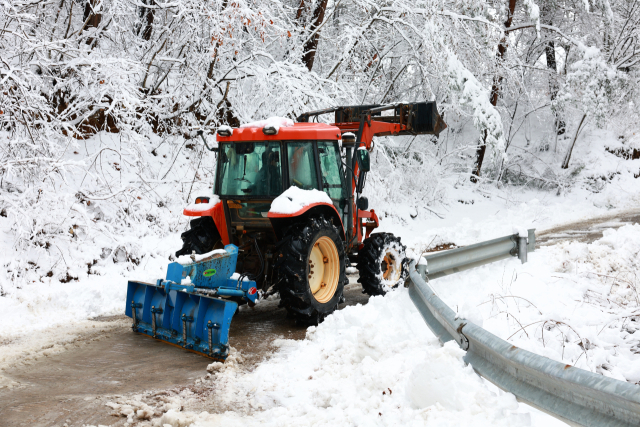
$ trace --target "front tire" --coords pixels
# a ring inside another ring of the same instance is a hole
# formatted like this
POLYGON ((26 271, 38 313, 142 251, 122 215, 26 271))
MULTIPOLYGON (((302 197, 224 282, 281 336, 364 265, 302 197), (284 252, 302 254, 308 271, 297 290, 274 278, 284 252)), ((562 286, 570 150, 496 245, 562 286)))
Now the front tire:
POLYGON ((363 241, 363 247, 359 252, 358 257, 357 268, 360 276, 358 282, 362 284, 363 292, 371 296, 382 295, 404 283, 408 275, 408 267, 409 259, 405 257, 406 247, 401 243, 401 239, 390 233, 375 233, 363 241))
POLYGON ((301 223, 295 224, 285 233, 285 237, 278 243, 279 255, 275 265, 278 269, 279 280, 278 287, 281 299, 281 303, 298 322, 307 325, 317 325, 328 315, 335 311, 343 298, 343 288, 347 281, 344 244, 337 228, 323 217, 306 219, 301 223))
POLYGON ((190 229, 181 234, 181 238, 183 241, 183 247, 175 253, 176 257, 183 255, 191 255, 194 251, 197 255, 207 253, 215 249, 223 248, 224 246, 212 217, 204 216, 190 221, 190 229))

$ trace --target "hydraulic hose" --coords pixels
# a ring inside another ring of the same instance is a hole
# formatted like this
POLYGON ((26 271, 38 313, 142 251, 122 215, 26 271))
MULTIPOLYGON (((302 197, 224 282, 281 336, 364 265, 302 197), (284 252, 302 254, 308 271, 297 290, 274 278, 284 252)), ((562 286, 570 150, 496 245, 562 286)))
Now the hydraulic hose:
POLYGON ((264 270, 264 258, 259 248, 256 237, 252 237, 255 249, 257 253, 260 260, 260 269, 257 274, 253 274, 249 272, 245 272, 241 274, 238 280, 237 285, 239 288, 245 277, 251 279, 249 280, 256 281, 263 274, 264 270))

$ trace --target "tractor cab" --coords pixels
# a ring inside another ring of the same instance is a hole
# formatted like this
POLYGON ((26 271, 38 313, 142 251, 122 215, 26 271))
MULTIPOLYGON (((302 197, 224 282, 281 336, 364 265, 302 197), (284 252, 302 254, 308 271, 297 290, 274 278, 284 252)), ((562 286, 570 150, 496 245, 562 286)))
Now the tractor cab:
MULTIPOLYGON (((337 141, 258 141, 256 142, 232 142, 220 144, 217 179, 217 183, 215 193, 222 198, 238 199, 249 201, 261 199, 272 199, 280 195, 283 191, 292 186, 305 190, 316 189, 325 191, 335 203, 338 209, 343 210, 348 199, 346 181, 340 154, 340 149, 337 141)), ((254 215, 265 217, 268 209, 258 215, 254 209, 254 215)))
POLYGON ((214 193, 219 196, 229 210, 230 228, 231 235, 237 235, 237 227, 241 222, 250 221, 260 228, 260 223, 267 228, 271 226, 267 216, 272 201, 291 186, 306 190, 313 189, 323 191, 330 197, 342 223, 347 212, 346 208, 349 198, 346 178, 339 146, 340 129, 325 124, 297 123, 292 126, 280 128, 276 135, 265 135, 262 128, 236 128, 230 136, 217 135, 219 143, 216 181, 214 193))

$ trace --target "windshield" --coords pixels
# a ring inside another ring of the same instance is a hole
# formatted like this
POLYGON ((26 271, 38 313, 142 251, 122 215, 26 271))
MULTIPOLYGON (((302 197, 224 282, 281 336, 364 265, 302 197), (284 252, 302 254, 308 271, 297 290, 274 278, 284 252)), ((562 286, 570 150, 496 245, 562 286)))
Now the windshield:
POLYGON ((255 142, 222 144, 220 150, 220 157, 219 188, 221 196, 277 196, 282 193, 281 156, 280 142, 255 142))

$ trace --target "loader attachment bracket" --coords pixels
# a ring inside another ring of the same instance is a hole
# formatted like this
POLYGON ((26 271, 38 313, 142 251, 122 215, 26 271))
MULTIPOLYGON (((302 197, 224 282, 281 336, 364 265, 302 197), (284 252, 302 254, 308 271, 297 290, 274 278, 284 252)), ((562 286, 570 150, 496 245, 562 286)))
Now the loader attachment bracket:
POLYGON ((359 122, 364 116, 368 126, 372 120, 399 124, 405 127, 397 135, 420 135, 424 134, 439 135, 447 126, 437 110, 436 101, 423 102, 401 103, 381 105, 377 104, 348 106, 342 106, 302 113, 297 119, 298 122, 308 122, 312 119, 324 114, 335 113, 335 125, 359 122))

